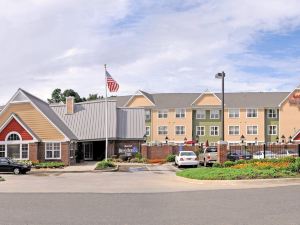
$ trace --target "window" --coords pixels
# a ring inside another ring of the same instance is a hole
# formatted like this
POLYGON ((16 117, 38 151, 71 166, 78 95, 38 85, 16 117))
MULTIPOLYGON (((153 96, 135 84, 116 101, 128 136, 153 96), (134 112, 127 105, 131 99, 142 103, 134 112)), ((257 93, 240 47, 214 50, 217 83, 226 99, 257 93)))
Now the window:
POLYGON ((210 119, 219 119, 219 110, 210 110, 210 119))
POLYGON ((277 126, 275 125, 269 125, 268 128, 268 134, 271 135, 277 135, 277 126))
POLYGON ((167 135, 168 133, 168 127, 166 126, 159 126, 158 129, 158 134, 161 135, 167 135))
POLYGON ((168 116, 168 110, 159 110, 158 113, 158 118, 167 118, 168 116))
POLYGON ((247 117, 250 118, 256 118, 257 116, 257 109, 247 109, 247 117))
POLYGON ((232 126, 229 126, 229 135, 239 135, 240 131, 239 133, 239 126, 234 126, 236 125, 232 126))
POLYGON ((203 126, 196 126, 196 136, 204 136, 205 134, 205 127, 203 126))
POLYGON ((150 126, 146 126, 146 136, 150 136, 150 126))
POLYGON ((5 145, 0 145, 0 157, 5 157, 5 145))
POLYGON ((7 139, 7 141, 16 141, 20 140, 20 138, 18 134, 14 133, 13 133, 9 135, 7 139))
POLYGON ((178 135, 184 135, 185 133, 185 126, 176 126, 175 129, 175 134, 178 135))
POLYGON ((22 144, 22 150, 21 148, 22 152, 21 153, 22 159, 28 159, 28 144, 22 144))
POLYGON ((45 150, 46 151, 45 155, 46 155, 45 159, 59 159, 61 158, 61 154, 60 143, 52 143, 48 142, 50 143, 46 143, 45 150))
POLYGON ((258 133, 258 126, 254 125, 256 126, 247 126, 247 134, 250 135, 257 135, 258 133))
POLYGON ((206 111, 204 110, 196 110, 196 119, 206 119, 206 111))
POLYGON ((185 109, 176 109, 176 118, 185 118, 185 109))
POLYGON ((239 118, 240 110, 238 109, 230 109, 228 110, 229 116, 229 118, 239 118))
POLYGON ((211 126, 210 129, 210 136, 219 136, 219 127, 217 126, 211 126))
POLYGON ((145 119, 146 121, 150 121, 151 119, 151 111, 147 109, 145 111, 145 119))
POLYGON ((269 119, 270 118, 277 118, 277 109, 268 109, 267 114, 269 119))

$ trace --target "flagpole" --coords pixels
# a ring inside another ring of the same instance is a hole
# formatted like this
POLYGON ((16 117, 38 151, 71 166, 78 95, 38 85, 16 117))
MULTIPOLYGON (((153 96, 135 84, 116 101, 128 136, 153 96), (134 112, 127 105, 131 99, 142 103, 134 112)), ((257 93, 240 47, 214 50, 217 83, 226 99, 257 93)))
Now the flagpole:
POLYGON ((105 133, 106 137, 105 142, 105 161, 107 161, 108 149, 108 109, 107 92, 107 81, 106 70, 107 72, 106 68, 106 64, 104 64, 105 72, 105 83, 106 91, 105 95, 106 93, 105 102, 105 133))

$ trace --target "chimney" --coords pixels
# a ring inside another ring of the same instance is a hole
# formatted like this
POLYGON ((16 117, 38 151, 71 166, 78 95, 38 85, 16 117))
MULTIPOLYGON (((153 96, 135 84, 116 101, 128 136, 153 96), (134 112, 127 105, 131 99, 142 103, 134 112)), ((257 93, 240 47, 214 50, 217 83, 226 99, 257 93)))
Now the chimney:
POLYGON ((74 97, 72 96, 68 96, 70 97, 66 97, 66 114, 73 114, 74 112, 74 97))

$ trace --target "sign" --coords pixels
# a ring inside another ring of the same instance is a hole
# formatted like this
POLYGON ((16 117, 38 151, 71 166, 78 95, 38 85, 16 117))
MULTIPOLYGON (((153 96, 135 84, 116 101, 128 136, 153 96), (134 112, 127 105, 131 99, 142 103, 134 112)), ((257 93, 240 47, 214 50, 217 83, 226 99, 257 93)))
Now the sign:
POLYGON ((296 92, 298 93, 294 93, 289 99, 289 103, 294 105, 298 105, 296 106, 300 107, 300 92, 296 92))
POLYGON ((138 147, 135 146, 130 144, 124 144, 124 146, 119 148, 119 154, 124 154, 133 153, 137 153, 138 151, 138 147))

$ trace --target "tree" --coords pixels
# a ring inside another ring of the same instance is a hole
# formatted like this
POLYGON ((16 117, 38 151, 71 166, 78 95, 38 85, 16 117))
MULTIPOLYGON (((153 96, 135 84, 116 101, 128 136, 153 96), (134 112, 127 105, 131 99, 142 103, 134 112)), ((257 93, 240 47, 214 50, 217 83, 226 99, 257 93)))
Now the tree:
POLYGON ((48 102, 51 103, 58 103, 62 101, 62 96, 61 89, 57 88, 52 92, 51 97, 51 99, 48 99, 48 102))
POLYGON ((64 103, 66 101, 66 97, 73 96, 74 98, 74 100, 77 104, 77 102, 81 102, 83 101, 82 99, 77 92, 72 89, 67 89, 63 92, 62 99, 64 103))
POLYGON ((98 96, 97 92, 96 94, 89 94, 89 98, 88 96, 87 101, 89 101, 101 99, 104 97, 102 96, 98 96))

